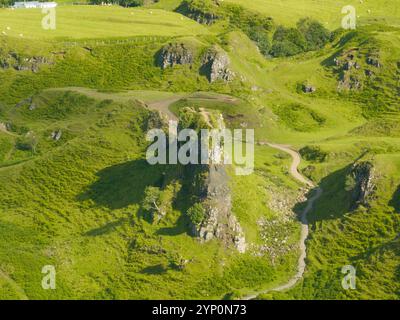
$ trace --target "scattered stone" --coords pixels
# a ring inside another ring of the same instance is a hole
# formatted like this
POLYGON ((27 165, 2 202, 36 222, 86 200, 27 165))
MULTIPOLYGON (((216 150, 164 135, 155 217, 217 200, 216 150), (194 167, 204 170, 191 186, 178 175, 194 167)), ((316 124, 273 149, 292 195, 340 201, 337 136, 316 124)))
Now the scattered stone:
POLYGON ((31 71, 35 73, 39 71, 40 67, 47 64, 48 65, 52 64, 52 62, 46 58, 41 56, 35 56, 29 57, 23 56, 15 52, 11 51, 6 54, 0 54, 0 68, 7 69, 11 68, 17 71, 31 71))
MULTIPOLYGON (((244 233, 237 219, 232 212, 232 204, 231 193, 229 185, 229 177, 223 164, 211 164, 206 166, 208 174, 201 188, 204 194, 201 201, 206 213, 206 218, 198 225, 193 225, 192 229, 194 235, 198 237, 204 241, 208 241, 215 238, 220 240, 228 247, 233 245, 240 253, 245 253, 247 246, 244 233)), ((221 146, 216 146, 210 155, 211 158, 223 151, 221 146)), ((224 127, 222 115, 218 127, 220 128, 224 127)))
POLYGON ((367 64, 374 66, 378 68, 381 68, 382 65, 381 64, 379 58, 371 56, 370 55, 367 59, 367 64))

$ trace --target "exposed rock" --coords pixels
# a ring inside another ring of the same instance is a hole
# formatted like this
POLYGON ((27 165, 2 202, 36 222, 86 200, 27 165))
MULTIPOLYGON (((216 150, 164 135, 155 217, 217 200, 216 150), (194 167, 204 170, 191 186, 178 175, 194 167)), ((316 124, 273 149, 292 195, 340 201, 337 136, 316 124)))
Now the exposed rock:
POLYGON ((185 46, 185 44, 170 43, 161 49, 159 56, 158 62, 160 66, 164 69, 168 67, 173 67, 174 65, 178 65, 193 64, 193 54, 192 50, 185 46))
POLYGON ((338 85, 338 89, 339 91, 344 90, 360 90, 362 87, 362 83, 358 77, 357 75, 353 75, 349 72, 344 72, 342 75, 338 85))
MULTIPOLYGON (((193 225, 193 233, 204 241, 208 241, 214 238, 221 240, 227 246, 234 245, 237 250, 242 253, 246 251, 247 246, 244 233, 237 219, 232 213, 232 207, 231 192, 229 186, 229 178, 226 172, 224 164, 214 164, 217 162, 215 157, 219 158, 220 153, 223 152, 223 145, 216 145, 213 150, 208 151, 211 164, 204 166, 208 172, 205 181, 201 184, 202 204, 205 210, 205 214, 206 218, 198 225, 193 225)), ((221 114, 217 126, 220 129, 224 128, 224 122, 221 114)))
POLYGON ((343 65, 344 70, 350 70, 355 64, 355 62, 350 60, 350 61, 345 62, 344 67, 343 65))
POLYGON ((32 57, 23 56, 15 52, 9 52, 7 53, 2 53, 0 56, 0 67, 3 69, 7 69, 11 68, 17 71, 31 71, 35 73, 39 71, 42 65, 48 65, 53 63, 46 58, 42 56, 30 56, 32 57))
POLYGON ((234 79, 235 75, 228 67, 230 63, 230 60, 227 54, 223 51, 214 47, 207 51, 207 52, 203 58, 203 64, 202 68, 211 83, 217 80, 230 81, 234 79))
POLYGON ((203 203, 206 213, 207 218, 198 226, 194 226, 193 230, 195 235, 199 237, 204 241, 208 241, 214 238, 221 240, 228 246, 233 244, 239 252, 246 252, 246 243, 243 231, 235 216, 231 213, 232 204, 230 192, 228 185, 228 177, 223 165, 209 165, 209 177, 207 183, 207 196, 203 203))
POLYGON ((372 163, 367 161, 363 161, 354 164, 350 173, 351 178, 354 180, 354 184, 352 196, 353 200, 352 210, 356 209, 359 205, 368 206, 368 202, 375 189, 374 178, 374 168, 372 163))
POLYGON ((378 57, 376 56, 369 56, 366 61, 367 63, 368 64, 376 67, 379 68, 382 66, 378 57))
POLYGON ((314 93, 316 91, 316 87, 308 84, 303 84, 302 87, 303 92, 306 93, 314 93))
POLYGON ((62 136, 62 130, 55 130, 57 131, 53 131, 51 134, 51 138, 56 141, 59 141, 62 136))
POLYGON ((336 71, 340 74, 340 77, 337 89, 340 91, 345 90, 361 90, 366 76, 366 72, 361 71, 362 67, 360 63, 355 59, 361 59, 361 53, 359 52, 359 48, 352 48, 342 53, 339 57, 335 57, 333 61, 334 61, 336 71))

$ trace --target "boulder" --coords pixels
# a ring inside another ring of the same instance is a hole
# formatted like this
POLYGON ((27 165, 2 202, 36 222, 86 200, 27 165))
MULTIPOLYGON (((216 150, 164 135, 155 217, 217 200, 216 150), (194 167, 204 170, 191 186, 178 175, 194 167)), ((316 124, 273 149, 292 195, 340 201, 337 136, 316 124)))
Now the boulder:
POLYGON ((161 51, 159 54, 158 63, 161 67, 163 69, 177 65, 193 64, 193 54, 192 50, 188 48, 185 44, 170 43, 161 49, 161 51))
POLYGON ((39 71, 41 66, 47 64, 49 65, 53 63, 45 57, 41 56, 23 56, 15 52, 9 52, 5 54, 3 53, 0 57, 0 68, 5 69, 12 68, 17 71, 31 71, 35 73, 39 71))
POLYGON ((234 79, 235 75, 228 67, 230 64, 230 60, 227 54, 223 51, 215 47, 213 47, 204 55, 202 69, 211 83, 218 80, 222 80, 226 82, 230 81, 234 79))

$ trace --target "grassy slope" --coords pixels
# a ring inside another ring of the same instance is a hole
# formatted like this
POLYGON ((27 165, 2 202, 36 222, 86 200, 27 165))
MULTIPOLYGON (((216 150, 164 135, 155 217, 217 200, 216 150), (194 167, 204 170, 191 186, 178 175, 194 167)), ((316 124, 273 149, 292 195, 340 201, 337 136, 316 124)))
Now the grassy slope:
MULTIPOLYGON (((157 225, 150 224, 139 208, 145 185, 157 185, 165 168, 150 167, 141 160, 144 149, 142 133, 136 126, 143 123, 144 110, 117 98, 115 103, 101 104, 102 99, 98 100, 66 92, 49 91, 34 99, 46 101, 32 111, 22 108, 12 114, 11 120, 34 127, 40 139, 34 160, 18 165, 5 168, 1 173, 2 185, 2 198, 0 223, 4 240, 0 250, 2 270, 23 287, 29 298, 222 298, 226 293, 278 281, 285 276, 296 256, 291 253, 273 267, 266 258, 257 258, 250 255, 239 255, 233 251, 225 250, 216 242, 201 244, 187 234, 186 220, 182 216, 181 205, 185 194, 180 195, 173 209, 162 223, 157 225), (54 264, 57 269, 57 291, 45 291, 40 288, 41 268, 45 264, 54 264), (170 266, 171 259, 177 255, 193 261, 182 272, 170 266), (49 133, 56 128, 63 128, 64 136, 56 145, 49 145, 49 133), (61 114, 56 110, 68 107, 69 112, 61 114)), ((271 215, 265 205, 261 204, 251 207, 263 195, 262 189, 251 196, 234 203, 235 211, 253 227, 258 217, 271 215)), ((155 93, 142 92, 138 96, 152 99, 161 97, 155 93)), ((266 183, 254 176, 245 183, 250 187, 255 183, 266 183)), ((271 167, 279 174, 280 162, 271 167)), ((110 94, 108 98, 115 98, 116 94, 110 94)), ((12 292, 5 297, 12 298, 12 292)))
POLYGON ((6 32, 7 36, 16 37, 21 37, 31 39, 63 39, 104 38, 124 38, 134 36, 171 36, 198 35, 208 33, 207 29, 191 20, 178 14, 157 9, 127 8, 116 6, 61 6, 56 9, 56 30, 44 30, 41 26, 41 22, 44 16, 39 9, 20 10, 0 9, 0 29, 6 32))
POLYGON ((324 23, 327 28, 333 30, 341 26, 341 21, 344 15, 340 13, 343 6, 351 5, 355 7, 357 12, 358 22, 361 25, 372 23, 386 23, 400 26, 400 4, 395 0, 378 0, 374 1, 370 0, 361 1, 355 0, 321 0, 317 1, 313 0, 255 0, 251 1, 239 0, 225 0, 226 2, 238 4, 250 9, 264 13, 274 18, 277 23, 292 26, 300 19, 308 16, 316 19, 324 23))
MULTIPOLYGON (((200 245, 186 234, 179 207, 174 209, 162 226, 152 226, 136 215, 144 185, 158 180, 160 171, 148 171, 135 161, 142 150, 135 135, 126 134, 127 118, 136 119, 137 114, 125 107, 107 106, 118 110, 105 125, 99 125, 107 109, 97 112, 97 103, 87 102, 94 107, 86 112, 71 113, 64 119, 45 119, 25 110, 6 116, 21 126, 25 125, 40 133, 39 151, 33 161, 29 152, 12 153, 15 138, 1 133, 0 155, 8 156, 8 164, 23 158, 28 162, 0 169, 4 198, 1 219, 3 241, 1 269, 23 286, 28 296, 35 298, 76 297, 113 298, 191 298, 220 297, 227 292, 246 288, 269 287, 290 277, 295 268, 295 248, 273 267, 268 258, 238 257, 224 250, 216 243, 200 245), (59 290, 53 295, 40 289, 40 267, 51 260, 60 269, 59 290), (168 265, 171 257, 179 253, 186 258, 197 257, 184 272, 173 271, 168 265), (63 127, 66 140, 54 145, 48 137, 51 131, 63 127), (87 188, 92 188, 91 198, 80 198, 87 188), (162 247, 168 252, 160 256, 150 253, 162 247)), ((282 60, 265 60, 250 41, 240 32, 226 34, 221 43, 231 56, 233 70, 244 76, 240 83, 209 85, 205 79, 186 67, 163 71, 153 66, 154 55, 164 42, 158 41, 137 47, 130 45, 100 46, 91 53, 78 46, 69 50, 64 59, 51 68, 36 74, 8 71, 1 73, 3 102, 10 107, 21 99, 51 87, 75 86, 117 90, 126 89, 151 89, 186 92, 211 90, 239 95, 247 102, 234 112, 224 105, 206 105, 212 109, 217 108, 234 117, 243 112, 245 121, 256 128, 257 138, 289 143, 297 147, 315 143, 332 152, 328 163, 319 164, 309 163, 317 167, 312 177, 318 181, 349 165, 367 145, 377 150, 381 171, 390 176, 399 174, 396 166, 386 171, 388 165, 396 162, 398 139, 385 137, 392 132, 379 136, 346 135, 350 131, 366 122, 361 113, 364 105, 359 100, 336 95, 337 77, 321 63, 341 48, 329 48, 325 51, 282 60), (305 79, 317 85, 316 95, 307 96, 296 90, 305 79), (314 113, 324 120, 322 124, 315 120, 314 113), (258 86, 256 91, 248 90, 252 86, 258 86)), ((342 297, 394 297, 393 275, 397 265, 396 250, 371 251, 371 247, 393 241, 397 216, 388 216, 377 203, 373 220, 387 228, 382 241, 368 244, 356 242, 358 228, 369 228, 367 216, 361 212, 351 219, 343 218, 318 217, 319 212, 336 206, 335 198, 326 197, 316 209, 312 220, 315 233, 310 241, 309 264, 305 282, 290 293, 291 297, 305 298, 342 297), (361 255, 355 262, 372 278, 370 288, 384 283, 387 288, 374 294, 364 285, 359 295, 347 296, 338 286, 341 276, 337 271, 340 263, 347 262, 352 255, 361 255), (340 245, 337 240, 340 228, 347 223, 349 230, 341 236, 349 248, 345 250, 328 250, 340 245), (330 265, 335 258, 334 268, 321 269, 321 265, 330 265), (383 271, 372 276, 371 272, 375 267, 383 271), (322 289, 333 285, 334 290, 327 292, 322 289)), ((277 189, 283 194, 288 186, 293 191, 299 187, 289 177, 286 170, 289 160, 267 147, 256 147, 256 174, 242 179, 233 177, 234 210, 252 242, 259 242, 256 224, 261 215, 274 220, 278 214, 268 209, 267 202, 277 189)), ((93 38, 119 35, 107 27, 106 10, 115 10, 121 21, 128 25, 126 14, 132 10, 138 10, 146 17, 152 17, 148 10, 136 9, 82 7, 80 11, 90 10, 87 29, 74 34, 60 28, 63 37, 93 38), (90 30, 97 24, 105 28, 95 36, 90 30)), ((2 44, 42 54, 60 46, 56 43, 27 45, 28 40, 14 40, 11 36, 2 44)), ((385 63, 399 49, 395 33, 386 31, 375 36, 389 43, 383 50, 385 63)), ((166 97, 164 93, 138 91, 129 93, 144 101, 166 97)), ((190 22, 194 26, 189 33, 173 33, 183 35, 206 34, 208 29, 190 22)), ((4 278, 0 284, 10 292, 9 297, 21 294, 4 278)), ((139 24, 122 36, 142 35, 146 32, 139 24)), ((396 189, 395 180, 390 188, 382 187, 386 194, 381 199, 388 199, 396 189)), ((164 27, 151 29, 152 34, 164 36, 164 27)), ((204 46, 211 38, 197 37, 204 46)), ((115 101, 126 103, 126 92, 121 92, 121 100, 115 101)), ((371 226, 369 237, 379 238, 371 226)), ((52 38, 40 31, 33 36, 52 38)), ((295 223, 291 241, 295 241, 297 231, 295 223)), ((88 96, 104 100, 103 94, 88 96)), ((62 10, 72 10, 77 7, 66 7, 62 10)), ((161 13, 174 18, 175 14, 161 13)), ((28 30, 35 30, 32 23, 28 30)))

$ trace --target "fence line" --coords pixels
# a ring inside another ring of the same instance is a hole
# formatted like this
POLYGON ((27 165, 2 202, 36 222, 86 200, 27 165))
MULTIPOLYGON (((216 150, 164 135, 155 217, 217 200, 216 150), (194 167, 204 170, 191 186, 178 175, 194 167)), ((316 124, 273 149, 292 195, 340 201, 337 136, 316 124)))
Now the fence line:
POLYGON ((164 42, 175 38, 179 38, 176 36, 137 36, 133 38, 123 39, 100 39, 74 40, 62 42, 63 45, 67 47, 82 46, 87 46, 92 45, 96 46, 103 45, 113 45, 118 44, 116 45, 127 44, 146 44, 151 43, 164 42))

